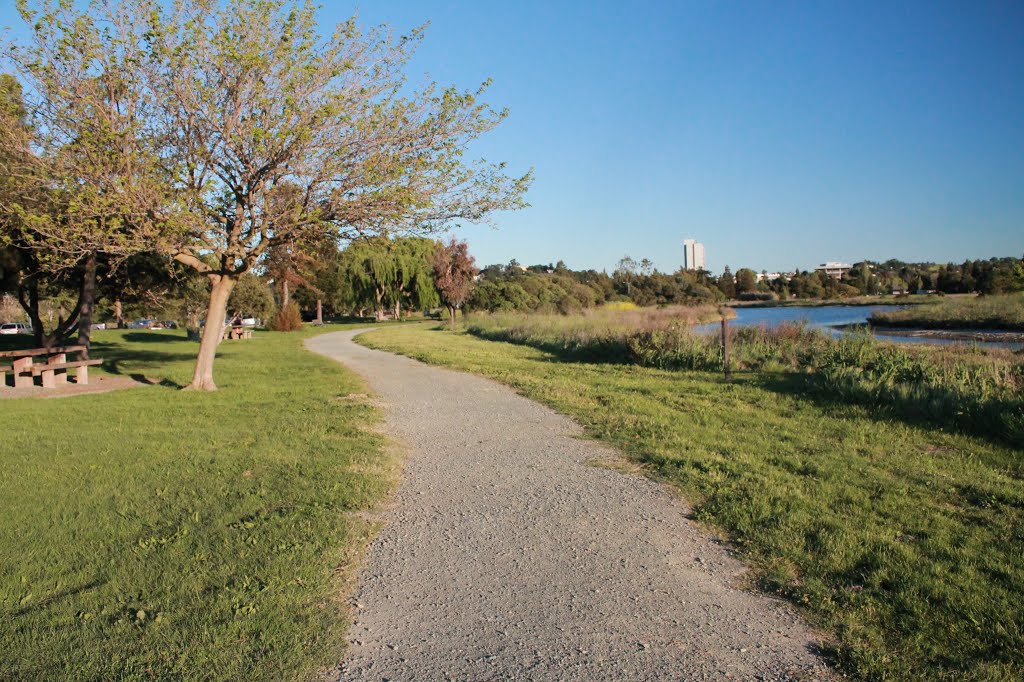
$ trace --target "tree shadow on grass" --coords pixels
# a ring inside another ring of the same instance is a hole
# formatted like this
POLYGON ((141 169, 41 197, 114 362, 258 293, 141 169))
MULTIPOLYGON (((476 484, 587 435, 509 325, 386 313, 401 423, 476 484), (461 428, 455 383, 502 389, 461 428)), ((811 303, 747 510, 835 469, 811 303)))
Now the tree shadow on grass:
POLYGON ((34 340, 31 336, 21 335, 0 335, 0 352, 5 351, 29 349, 35 347, 34 340))
POLYGON ((94 579, 77 586, 73 586, 60 590, 54 592, 11 611, 12 616, 22 616, 34 611, 43 609, 58 601, 72 597, 79 594, 99 587, 106 583, 103 580, 94 579))
POLYGON ((176 341, 187 341, 186 332, 183 330, 174 330, 174 334, 166 331, 147 331, 144 330, 140 331, 124 333, 123 340, 130 343, 166 343, 176 341))
POLYGON ((140 351, 132 351, 112 352, 93 349, 93 357, 103 357, 103 369, 112 374, 121 375, 129 375, 133 371, 139 370, 135 365, 152 365, 156 366, 179 362, 193 361, 197 358, 195 354, 140 351), (133 367, 129 370, 123 366, 127 363, 133 367))
POLYGON ((146 376, 140 373, 132 373, 128 375, 137 382, 147 385, 157 385, 165 387, 179 389, 184 388, 184 386, 166 377, 158 380, 146 376))
MULTIPOLYGON (((103 369, 111 374, 130 377, 142 383, 178 388, 183 386, 165 377, 155 380, 139 371, 146 366, 157 368, 174 363, 195 362, 196 353, 174 352, 149 348, 143 350, 112 343, 94 342, 91 348, 91 356, 104 359, 103 369)), ((159 334, 150 334, 140 333, 141 336, 154 336, 166 343, 169 339, 165 334, 161 340, 159 334)))

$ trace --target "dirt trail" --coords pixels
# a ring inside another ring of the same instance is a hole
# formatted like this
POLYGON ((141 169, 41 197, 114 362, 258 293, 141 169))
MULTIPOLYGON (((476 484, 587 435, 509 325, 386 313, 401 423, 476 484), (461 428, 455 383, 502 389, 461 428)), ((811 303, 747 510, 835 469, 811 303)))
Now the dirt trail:
POLYGON ((814 653, 816 638, 784 603, 735 588, 743 566, 686 518, 687 508, 650 480, 587 464, 597 459, 615 459, 614 451, 583 438, 576 423, 491 381, 358 346, 351 341, 354 331, 323 335, 307 341, 308 348, 339 361, 366 378, 385 404, 389 432, 410 448, 402 480, 384 529, 372 544, 355 599, 358 615, 350 633, 350 650, 338 680, 691 680, 731 678, 749 680, 824 679, 829 672, 814 653))

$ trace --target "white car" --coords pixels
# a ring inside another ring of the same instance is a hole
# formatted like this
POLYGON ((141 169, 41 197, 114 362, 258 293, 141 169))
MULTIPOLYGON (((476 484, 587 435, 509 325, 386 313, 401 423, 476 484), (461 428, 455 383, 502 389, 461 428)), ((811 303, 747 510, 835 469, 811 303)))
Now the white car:
POLYGON ((0 325, 0 335, 28 334, 32 334, 32 328, 24 323, 4 323, 0 325))

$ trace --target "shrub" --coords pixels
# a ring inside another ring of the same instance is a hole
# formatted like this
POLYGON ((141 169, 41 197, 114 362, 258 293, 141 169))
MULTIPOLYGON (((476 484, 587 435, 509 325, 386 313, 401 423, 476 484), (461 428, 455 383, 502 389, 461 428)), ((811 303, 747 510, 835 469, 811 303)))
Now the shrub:
POLYGON ((271 330, 284 332, 300 330, 303 326, 300 309, 296 303, 290 302, 279 310, 272 320, 270 326, 271 330))
POLYGON ((624 311, 637 309, 637 305, 631 301, 625 300, 623 301, 611 301, 602 306, 601 310, 610 311, 624 311))
POLYGON ((773 301, 778 299, 778 295, 773 292, 762 292, 757 291, 753 292, 746 292, 739 294, 737 298, 742 301, 773 301))

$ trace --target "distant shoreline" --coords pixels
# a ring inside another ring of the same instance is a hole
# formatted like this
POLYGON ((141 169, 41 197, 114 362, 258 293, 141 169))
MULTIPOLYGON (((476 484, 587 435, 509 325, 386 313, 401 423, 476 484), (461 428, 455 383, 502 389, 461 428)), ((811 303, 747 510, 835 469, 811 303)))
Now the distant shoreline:
POLYGON ((882 305, 916 305, 939 301, 939 297, 932 295, 909 295, 905 296, 892 296, 858 297, 843 299, 798 299, 755 301, 730 301, 724 305, 734 308, 828 307, 832 306, 855 307, 862 307, 882 305))

